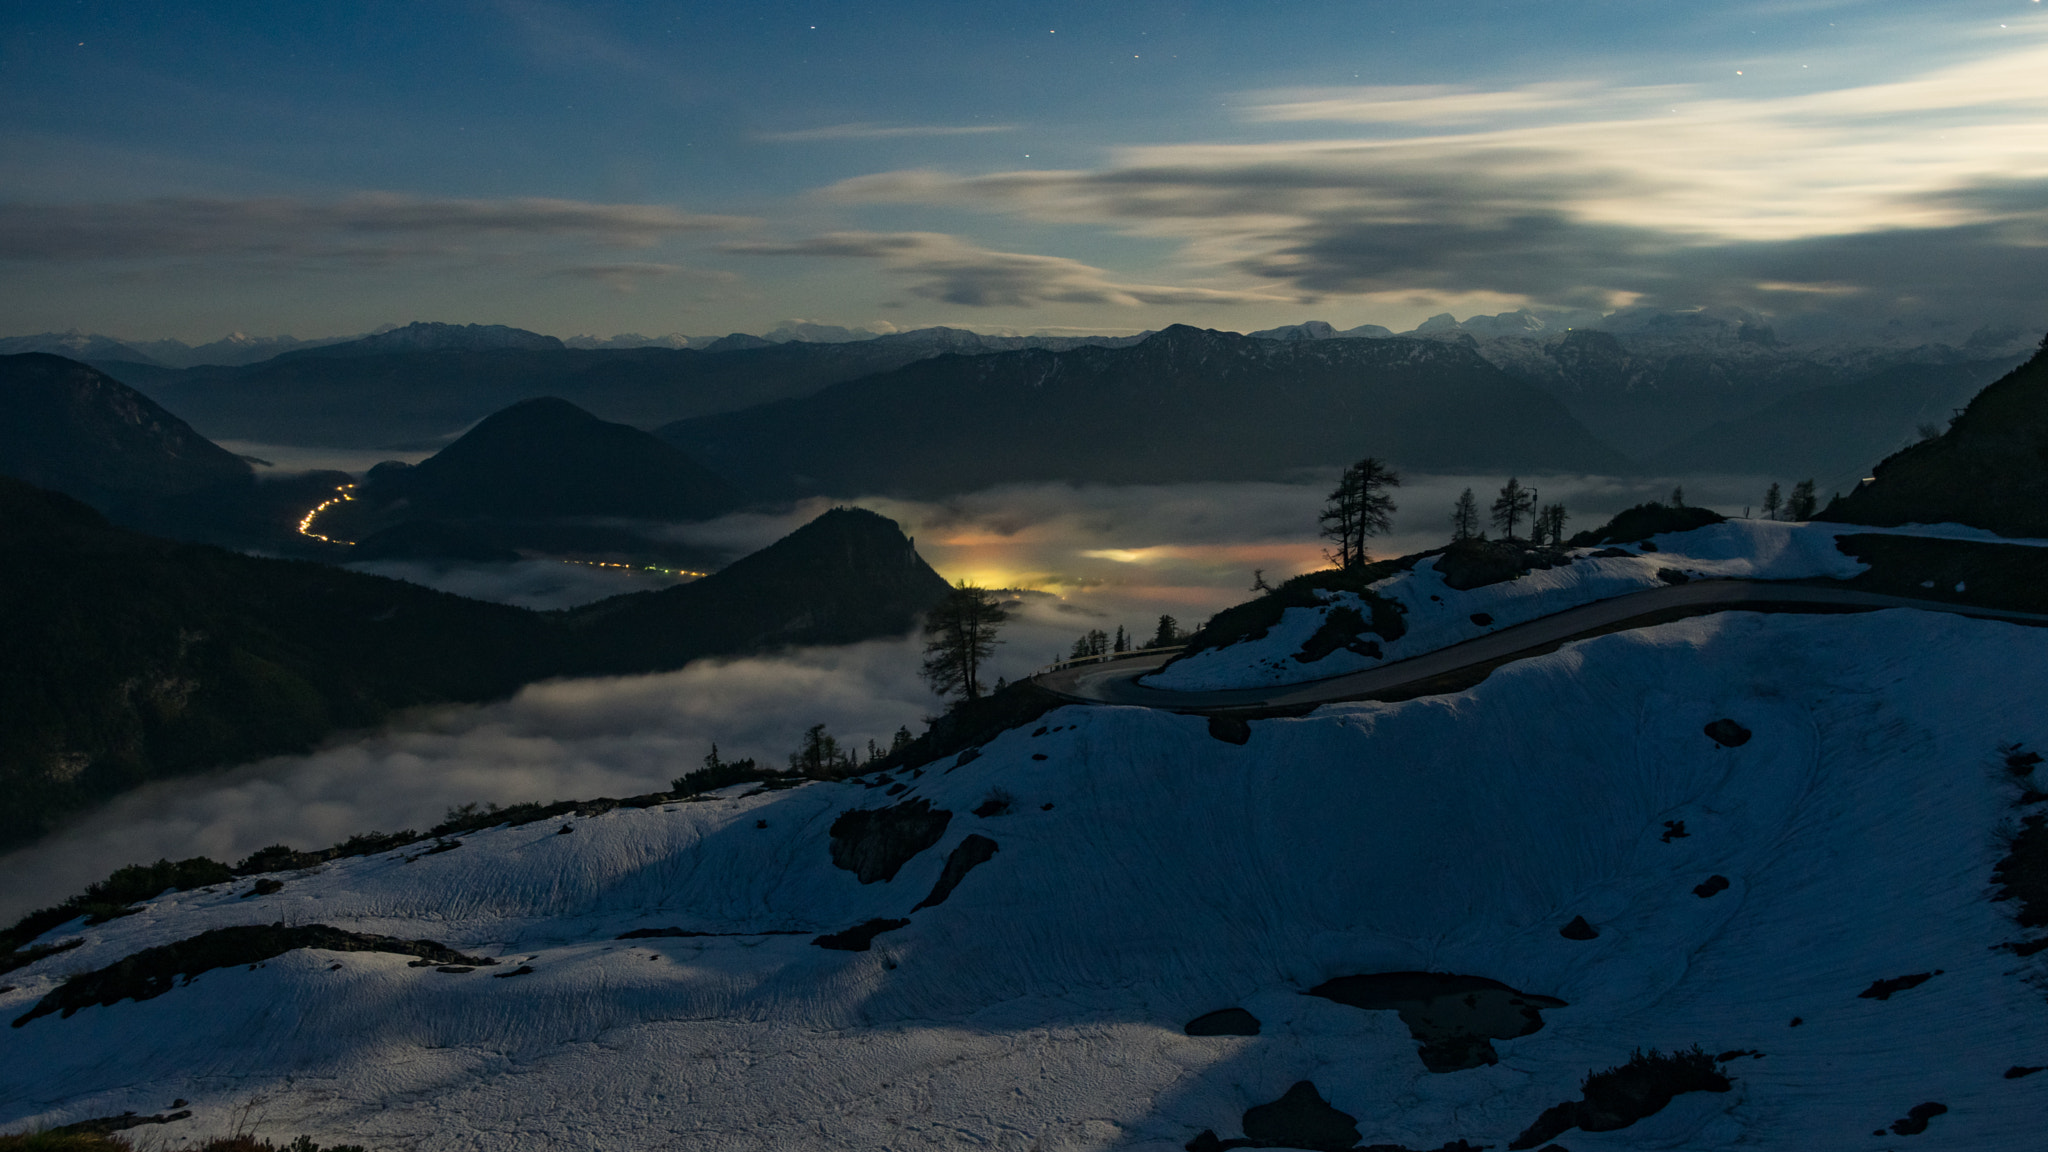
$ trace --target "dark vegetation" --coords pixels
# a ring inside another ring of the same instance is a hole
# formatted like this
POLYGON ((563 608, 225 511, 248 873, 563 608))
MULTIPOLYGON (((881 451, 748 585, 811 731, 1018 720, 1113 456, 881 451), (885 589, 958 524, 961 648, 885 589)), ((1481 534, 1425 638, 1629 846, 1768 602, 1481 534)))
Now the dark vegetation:
MULTIPOLYGON (((146 1125, 166 1123, 189 1116, 189 1112, 144 1117, 131 1114, 85 1121, 39 1132, 0 1135, 0 1152, 137 1152, 137 1145, 114 1133, 146 1125)), ((181 1152, 368 1152, 363 1146, 351 1144, 320 1145, 304 1135, 283 1145, 249 1135, 237 1135, 181 1146, 181 1152)))
POLYGON ((1363 454, 1404 460, 1410 467, 1447 471, 1506 467, 1609 473, 1628 470, 1628 462, 1582 428, 1551 395, 1505 374, 1467 347, 1419 340, 1330 340, 1283 343, 1176 325, 1130 347, 944 356, 751 409, 681 421, 656 431, 760 498, 880 492, 927 496, 1026 481, 1130 483, 1277 478, 1305 466, 1350 464, 1363 454), (1106 452, 1099 431, 1105 428, 1144 428, 1146 435, 1106 452))
POLYGON ((1692 1049, 1666 1055, 1652 1048, 1649 1052, 1635 1051, 1627 1063, 1588 1075, 1582 1083, 1582 1100, 1563 1102, 1546 1110, 1534 1123, 1507 1146, 1512 1150, 1533 1149, 1574 1127, 1587 1132, 1613 1131, 1629 1126, 1665 1108, 1675 1096, 1691 1092, 1727 1092, 1733 1084, 1718 1068, 1715 1059, 1695 1045, 1692 1049))
POLYGON ((1693 893, 1698 897, 1704 899, 1714 896, 1730 887, 1730 881, 1724 876, 1717 874, 1710 876, 1703 882, 1693 888, 1693 893))
POLYGON ((347 952, 384 952, 419 957, 414 966, 435 965, 468 969, 497 964, 493 959, 468 956, 429 940, 409 940, 352 932, 316 924, 287 927, 280 923, 214 929, 183 940, 137 952, 105 968, 70 976, 12 1024, 18 1028, 39 1017, 59 1012, 66 1018, 85 1006, 110 1006, 124 999, 147 1000, 171 991, 179 977, 185 985, 205 972, 224 967, 258 964, 290 951, 309 948, 347 952))
POLYGON ((310 563, 264 559, 122 530, 71 498, 0 477, 0 630, 9 636, 11 658, 0 664, 0 788, 11 800, 0 813, 0 849, 34 838, 62 815, 149 780, 311 747, 336 730, 376 725, 404 707, 502 697, 528 682, 551 676, 657 671, 703 656, 845 642, 905 632, 946 587, 889 520, 858 509, 838 509, 710 578, 664 590, 619 597, 567 613, 536 613, 310 563))
POLYGON ((1560 929, 1559 934, 1564 938, 1576 941, 1589 941, 1598 937, 1599 933, 1582 915, 1578 915, 1560 929))
POLYGON ((1420 1046, 1418 1054, 1430 1072, 1444 1073, 1498 1063, 1498 1056, 1489 1041, 1530 1035, 1544 1027, 1541 1009, 1566 1007, 1564 1000, 1521 992, 1487 978, 1430 972, 1397 972, 1339 977, 1325 982, 1306 993, 1365 1010, 1395 1010, 1420 1046))
POLYGON ((1248 1011, 1240 1007, 1230 1007, 1201 1015, 1187 1022, 1183 1032, 1190 1036, 1255 1036, 1260 1034, 1261 1022, 1248 1011))
POLYGON ((1437 558, 1436 569, 1448 587, 1462 592, 1515 579, 1537 570, 1544 570, 1570 564, 1573 558, 1559 549, 1534 547, 1516 539, 1487 540, 1481 537, 1454 542, 1434 554, 1437 558))
POLYGON ((1725 521, 1725 517, 1708 509, 1691 506, 1674 506, 1652 501, 1622 511, 1601 527, 1578 533, 1568 541, 1570 547, 1584 547, 1638 543, 1658 534, 1689 531, 1725 521))
POLYGON ((812 944, 828 949, 850 951, 869 951, 874 938, 883 933, 897 930, 907 926, 912 922, 908 919, 875 918, 840 932, 821 935, 813 939, 812 944))
POLYGON ((999 849, 995 841, 979 834, 970 834, 949 854, 941 874, 928 896, 913 908, 912 912, 943 903, 971 870, 993 858, 999 849))
MULTIPOLYGON (((2011 840, 2007 855, 1998 862, 1992 879, 1997 888, 1996 900, 2016 902, 2014 918, 2017 928, 2034 931, 2048 926, 2048 818, 2037 812, 2022 816, 2018 830, 2011 840)), ((2015 743, 2000 749, 2007 770, 2016 780, 2031 781, 2043 757, 2015 743)), ((2001 947, 2025 957, 2048 949, 2048 935, 2029 940, 2010 942, 2001 947)), ((2048 796, 2029 786, 2019 799, 2021 805, 2033 805, 2048 800, 2048 796)))
POLYGON ((1978 393, 1943 433, 1903 449, 1876 465, 1871 482, 1831 501, 1820 517, 1837 522, 1891 526, 1915 523, 1959 522, 2017 538, 2048 536, 2048 470, 2041 465, 2048 456, 2048 340, 2031 359, 1978 393))
POLYGON ((1873 534, 1846 534, 1836 537, 1838 550, 1872 567, 1848 581, 1830 584, 1865 591, 2015 611, 2048 612, 2048 549, 2031 546, 1873 534))
POLYGON ((1704 734, 1721 747, 1738 747, 1747 743, 1752 737, 1752 732, 1730 718, 1721 718, 1710 722, 1703 729, 1704 734))
MULTIPOLYGON (((1271 1148, 1304 1149, 1313 1152, 1419 1152, 1398 1145, 1382 1144, 1361 1145, 1355 1118, 1331 1106, 1310 1081, 1299 1081, 1277 1100, 1245 1110, 1241 1123, 1245 1136, 1221 1141, 1212 1130, 1205 1130, 1185 1145, 1188 1152, 1211 1152, 1239 1148, 1271 1148)), ((1483 1148, 1458 1139, 1429 1152, 1483 1152, 1483 1148)))
MULTIPOLYGON (((1918 1135, 1927 1131, 1931 1119, 1949 1111, 1947 1106, 1938 1102, 1924 1102, 1909 1109, 1907 1116, 1895 1121, 1889 1126, 1891 1133, 1898 1135, 1918 1135)), ((1881 1130, 1873 1134, 1883 1135, 1881 1130)))
POLYGON ((881 809, 852 809, 841 814, 830 827, 830 851, 835 866, 855 873, 862 884, 890 881, 909 859, 939 843, 953 814, 945 809, 932 809, 929 802, 921 798, 881 809))
POLYGON ((1345 643, 1355 642, 1367 631, 1389 641, 1399 638, 1406 630, 1402 607, 1396 602, 1366 590, 1370 584, 1409 569, 1421 555, 1374 563, 1351 569, 1330 569, 1302 574, 1288 580, 1259 597, 1224 610, 1211 617, 1203 627, 1188 637, 1176 661, 1206 650, 1225 647, 1240 641, 1262 639, 1290 608, 1322 608, 1328 603, 1320 593, 1355 592, 1372 610, 1369 620, 1358 614, 1362 629, 1345 643))
POLYGON ((1049 712, 1064 705, 1062 700, 1025 680, 976 699, 957 701, 929 723, 925 732, 888 752, 883 758, 867 766, 871 770, 889 770, 925 765, 961 753, 974 751, 1003 732, 1029 724, 1049 712))
POLYGON ((1884 1001, 1896 993, 1914 988, 1935 976, 1943 973, 1941 969, 1933 972, 1913 974, 1894 978, 1874 980, 1870 987, 1857 995, 1862 998, 1884 1001))

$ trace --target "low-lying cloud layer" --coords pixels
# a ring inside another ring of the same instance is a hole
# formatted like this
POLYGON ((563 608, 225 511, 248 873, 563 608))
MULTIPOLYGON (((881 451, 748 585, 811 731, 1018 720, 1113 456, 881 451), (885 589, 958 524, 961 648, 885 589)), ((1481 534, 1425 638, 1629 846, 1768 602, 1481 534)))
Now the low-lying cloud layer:
MULTIPOLYGON (((921 644, 913 637, 758 658, 702 661, 668 674, 531 685, 508 702, 417 712, 380 733, 339 740, 326 750, 136 790, 31 848, 0 858, 0 921, 62 899, 121 865, 204 854, 230 863, 265 845, 324 846, 364 831, 431 827, 451 805, 620 796, 657 790, 698 763, 714 741, 723 755, 783 763, 806 727, 821 722, 850 743, 886 742, 900 725, 921 733, 923 718, 941 709, 918 676, 921 644)), ((1305 484, 1249 483, 1128 487, 1037 485, 989 490, 938 503, 880 500, 857 502, 896 518, 942 575, 995 587, 1029 588, 992 661, 990 674, 1016 680, 1067 654, 1076 636, 1095 628, 1149 637, 1163 613, 1191 629, 1217 610, 1248 598, 1255 568, 1273 581, 1323 565, 1315 520, 1333 475, 1305 484)), ((537 589, 569 565, 385 566, 380 570, 460 593, 546 607, 634 589, 633 580, 595 569, 571 573, 589 584, 537 589)), ((1450 507, 1464 487, 1476 488, 1483 507, 1504 477, 1410 475, 1398 492, 1394 533, 1374 542, 1373 554, 1386 557, 1438 546, 1448 535, 1450 507)), ((1520 480, 1572 509, 1571 530, 1592 526, 1622 507, 1669 492, 1655 481, 1527 476, 1520 480)), ((741 554, 769 544, 823 510, 822 502, 777 515, 743 514, 674 529, 680 539, 741 554)), ((1767 481, 1735 477, 1690 480, 1692 502, 1739 512, 1767 481)))

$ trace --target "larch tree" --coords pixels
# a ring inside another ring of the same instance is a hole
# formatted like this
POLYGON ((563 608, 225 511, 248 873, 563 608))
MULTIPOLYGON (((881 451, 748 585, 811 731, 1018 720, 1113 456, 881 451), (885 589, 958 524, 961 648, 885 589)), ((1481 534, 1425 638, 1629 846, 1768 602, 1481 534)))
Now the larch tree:
POLYGON ((1321 534, 1335 543, 1335 548, 1326 554, 1338 567, 1348 569, 1363 567, 1367 562, 1366 540, 1391 530, 1391 515, 1397 509, 1386 489, 1401 486, 1401 477, 1378 458, 1367 457, 1348 467, 1319 517, 1321 534))
POLYGON ((1518 524, 1533 511, 1537 493, 1520 485, 1517 477, 1510 477, 1491 506, 1492 523, 1501 529, 1505 538, 1515 538, 1518 524))
POLYGON ((923 674, 937 696, 946 697, 958 693, 970 701, 983 695, 980 669, 1000 642, 996 635, 1010 615, 990 591, 962 581, 930 611, 923 629, 927 641, 924 652, 923 674))
POLYGON ((1761 506, 1766 518, 1774 521, 1778 519, 1783 502, 1780 485, 1774 482, 1769 487, 1765 495, 1761 506))
POLYGON ((1451 516, 1453 532, 1452 537, 1454 542, 1475 539, 1480 535, 1479 513, 1473 490, 1467 487, 1455 503, 1451 516))

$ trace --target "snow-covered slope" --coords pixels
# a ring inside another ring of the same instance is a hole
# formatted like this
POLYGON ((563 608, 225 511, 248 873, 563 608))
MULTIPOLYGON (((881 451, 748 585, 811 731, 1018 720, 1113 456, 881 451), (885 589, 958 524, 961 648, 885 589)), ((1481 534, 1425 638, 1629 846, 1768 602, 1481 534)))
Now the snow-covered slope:
POLYGON ((1409 570, 1370 585, 1372 591, 1402 604, 1406 631, 1398 640, 1375 640, 1379 657, 1345 647, 1308 662, 1295 658, 1332 612, 1345 607, 1372 616, 1355 594, 1334 592, 1322 608, 1291 608, 1262 636, 1190 655, 1142 679, 1148 687, 1190 691, 1296 684, 1348 674, 1419 655, 1573 607, 1664 585, 1667 571, 1688 577, 1775 580, 1854 577, 1867 567, 1837 550, 1837 536, 1870 531, 1963 539, 2000 538, 1956 525, 1891 530, 1818 523, 1731 520, 1692 531, 1653 536, 1649 548, 1573 549, 1571 564, 1536 570, 1518 578, 1461 591, 1446 584, 1434 557, 1419 561, 1409 570))
POLYGON ((1582 1077, 1650 1046, 1730 1052, 1731 1092, 1686 1094, 1633 1128, 1561 1138, 1573 1150, 1889 1148, 1870 1135, 1926 1101, 1947 1106, 1913 1147, 2037 1149, 2048 1074, 2008 1080, 2007 1068, 2048 1063, 2048 1000, 2027 979, 2041 964, 1992 949, 2020 934, 1988 886, 2022 788, 2000 749, 2048 746, 2048 631, 1927 613, 1891 611, 1842 618, 1730 613, 1596 639, 1502 669, 1470 692, 1403 703, 1328 706, 1305 718, 1255 721, 1245 745, 1212 738, 1203 719, 1134 709, 1069 707, 994 740, 966 763, 873 780, 706 800, 463 835, 460 848, 336 861, 251 897, 252 883, 166 896, 127 918, 47 934, 86 943, 7 976, 0 1012, 21 1018, 62 978, 213 927, 280 922, 435 940, 500 965, 451 973, 385 953, 307 951, 211 971, 153 998, 42 1016, 0 1031, 0 1125, 11 1129, 191 1101, 195 1116, 158 1131, 180 1138, 245 1126, 381 1148, 1180 1148, 1204 1128, 1234 1138, 1244 1113, 1307 1079, 1373 1143, 1505 1145, 1549 1106, 1577 1098, 1582 1077), (1400 1017, 1301 994, 1337 976, 1413 970, 1480 976, 1562 1002, 1532 1035, 1494 1041, 1498 1064, 1429 1072, 1400 1017), (844 812, 924 802, 950 815, 937 841, 873 884, 834 864, 832 828, 844 812), (978 835, 996 847, 940 904, 919 909, 961 844, 978 835), (862 952, 817 947, 813 937, 884 917, 909 920, 862 952), (1185 1022, 1236 1005, 1263 1022, 1258 1036, 1187 1036, 1185 1022), (1940 971, 1884 1000, 1858 997, 1877 980, 1940 971), (1726 717, 1752 735, 1727 747, 1702 730, 1726 717), (727 935, 617 939, 656 926, 727 935), (1559 935, 1576 915, 1599 931, 1590 941, 1559 935))

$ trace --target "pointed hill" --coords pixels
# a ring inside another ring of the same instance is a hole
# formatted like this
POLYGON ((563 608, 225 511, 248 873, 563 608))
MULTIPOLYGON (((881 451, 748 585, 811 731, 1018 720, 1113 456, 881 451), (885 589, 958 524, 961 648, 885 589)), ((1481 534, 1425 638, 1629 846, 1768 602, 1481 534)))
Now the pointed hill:
POLYGON ((608 670, 646 670, 673 666, 696 655, 804 645, 842 644, 879 635, 900 634, 947 591, 949 585, 920 557, 894 521, 861 508, 832 508, 782 540, 703 579, 664 590, 615 597, 570 613, 569 627, 606 660, 608 670))
POLYGON ((1881 526, 1958 522, 2014 537, 2048 537, 2048 339, 2030 360, 1976 394, 1944 433, 1901 450, 1877 465, 1870 481, 1832 502, 1819 519, 1881 526))
POLYGON ((598 516, 666 520, 696 520, 728 512, 742 501, 737 490, 671 444, 631 426, 603 421, 564 399, 545 397, 522 401, 493 414, 440 452, 415 466, 381 465, 365 484, 364 498, 372 504, 404 498, 408 503, 407 518, 494 519, 524 520, 598 516))
POLYGON ((402 707, 497 698, 544 677, 666 671, 698 657, 759 652, 792 645, 845 643, 905 633, 946 588, 891 520, 856 509, 834 510, 768 548, 694 584, 601 602, 571 614, 545 613, 466 599, 403 582, 313 563, 268 559, 124 530, 70 497, 0 476, 0 632, 10 643, 0 676, 0 851, 37 836, 62 816, 150 780, 307 749, 338 730, 376 725, 402 707))
POLYGON ((880 492, 927 496, 1027 481, 1134 483, 1281 478, 1300 468, 1343 464, 1371 454, 1424 470, 1628 471, 1631 463, 1575 421, 1557 399, 1491 365, 1468 346, 1404 339, 1266 340, 1176 324, 1134 345, 939 357, 826 389, 813 396, 674 423, 658 432, 762 497, 880 492))
POLYGON ((218 485, 246 482, 252 474, 248 463, 198 433, 192 427, 139 392, 85 364, 44 352, 0 356, 0 473, 60 491, 104 511, 142 502, 185 495, 218 485))

